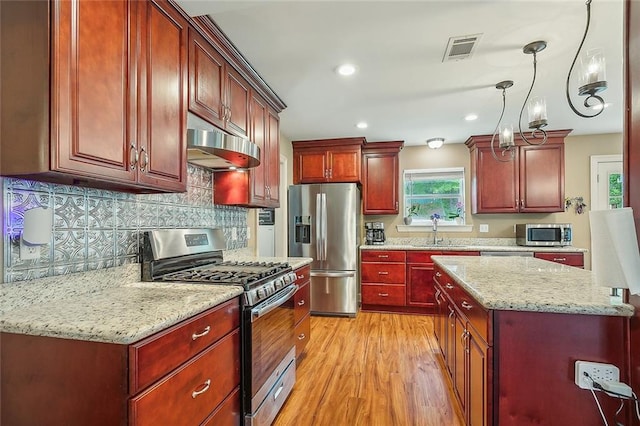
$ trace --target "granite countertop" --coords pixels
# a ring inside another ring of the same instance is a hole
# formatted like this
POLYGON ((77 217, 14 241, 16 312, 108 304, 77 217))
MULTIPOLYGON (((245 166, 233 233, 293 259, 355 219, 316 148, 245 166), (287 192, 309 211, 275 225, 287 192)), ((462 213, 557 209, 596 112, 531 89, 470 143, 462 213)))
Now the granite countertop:
POLYGON ((596 284, 594 274, 590 271, 530 257, 484 257, 450 256, 433 256, 434 262, 445 270, 455 282, 462 286, 468 293, 487 309, 579 314, 617 316, 632 316, 635 308, 628 304, 612 304, 609 295, 609 289, 596 284))
POLYGON ((120 267, 0 285, 0 331, 4 332, 111 343, 126 344, 135 342, 242 294, 242 286, 217 286, 180 283, 140 282, 140 263, 120 267))

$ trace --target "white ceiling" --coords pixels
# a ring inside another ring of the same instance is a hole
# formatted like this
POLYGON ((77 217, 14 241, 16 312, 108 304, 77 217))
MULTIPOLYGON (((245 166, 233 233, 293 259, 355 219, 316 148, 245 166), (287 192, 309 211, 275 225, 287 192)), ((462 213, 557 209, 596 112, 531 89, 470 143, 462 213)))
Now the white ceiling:
MULTIPOLYGON (((533 56, 522 53, 523 45, 536 40, 547 40, 548 47, 538 54, 538 77, 532 95, 546 96, 549 124, 547 129, 574 129, 572 135, 622 132, 623 121, 623 0, 593 0, 591 25, 584 49, 603 48, 606 56, 608 88, 602 95, 610 105, 598 118, 584 119, 572 113, 566 101, 565 86, 568 71, 583 33, 586 20, 585 0, 539 0, 357 1, 237 1, 177 0, 191 16, 208 14, 287 105, 281 115, 281 133, 290 140, 363 136, 369 141, 404 140, 406 145, 417 145, 432 137, 444 137, 448 143, 463 143, 470 135, 491 134, 496 126, 501 107, 501 92, 494 87, 501 80, 514 80, 514 86, 507 90, 507 108, 504 121, 515 125, 533 76, 533 56), (469 60, 442 62, 449 37, 483 33, 475 52, 469 60), (344 61, 354 63, 358 68, 357 74, 348 78, 338 76, 333 69, 344 61), (479 120, 467 123, 463 117, 469 113, 478 113, 479 120), (354 126, 360 120, 369 122, 369 128, 361 130, 354 126)), ((572 79, 573 102, 580 108, 583 99, 577 96, 576 69, 572 79)), ((525 108, 522 125, 526 128, 527 112, 525 108)))

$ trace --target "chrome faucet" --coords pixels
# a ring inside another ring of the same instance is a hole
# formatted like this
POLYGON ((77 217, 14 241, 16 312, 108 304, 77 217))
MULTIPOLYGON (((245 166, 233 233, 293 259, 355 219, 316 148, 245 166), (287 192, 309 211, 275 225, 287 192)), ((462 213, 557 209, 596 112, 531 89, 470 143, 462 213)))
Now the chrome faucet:
POLYGON ((434 235, 433 245, 437 247, 438 243, 443 241, 443 238, 438 238, 438 221, 439 217, 435 216, 437 217, 432 217, 432 219, 434 235))

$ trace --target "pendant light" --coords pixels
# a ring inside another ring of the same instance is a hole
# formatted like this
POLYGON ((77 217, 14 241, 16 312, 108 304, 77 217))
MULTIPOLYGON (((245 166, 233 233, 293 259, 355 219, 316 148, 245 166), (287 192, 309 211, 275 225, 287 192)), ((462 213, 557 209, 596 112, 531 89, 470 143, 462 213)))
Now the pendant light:
POLYGON ((583 104, 587 108, 598 110, 593 114, 586 114, 581 112, 576 109, 571 100, 569 92, 569 84, 572 72, 584 43, 588 33, 590 22, 590 10, 591 0, 586 0, 587 14, 587 20, 584 34, 570 68, 566 82, 566 96, 570 107, 574 113, 583 118, 592 118, 597 116, 604 111, 605 103, 602 97, 596 94, 607 89, 606 74, 606 62, 601 49, 595 49, 587 51, 585 56, 581 60, 581 72, 579 82, 578 94, 581 96, 587 96, 583 104))
POLYGON ((548 44, 544 41, 534 41, 524 46, 523 53, 533 55, 533 77, 531 85, 524 102, 519 117, 519 133, 523 141, 530 145, 543 145, 547 140, 547 132, 543 129, 547 124, 546 102, 544 98, 538 97, 534 97, 529 101, 529 98, 535 84, 537 71, 537 53, 545 49, 548 44), (529 139, 523 134, 521 123, 524 110, 528 105, 528 114, 529 122, 528 126, 532 131, 529 139), (541 141, 535 142, 536 139, 540 139, 540 135, 542 135, 541 141), (530 103, 527 105, 527 101, 530 103))
POLYGON ((514 159, 515 155, 515 147, 513 131, 513 125, 502 125, 502 119, 505 111, 506 103, 506 90, 514 85, 512 80, 505 80, 496 84, 495 88, 502 90, 502 110, 491 140, 491 153, 495 160, 502 162, 508 162, 514 159), (498 134, 499 144, 499 148, 502 152, 500 157, 496 154, 495 145, 496 134, 498 134))

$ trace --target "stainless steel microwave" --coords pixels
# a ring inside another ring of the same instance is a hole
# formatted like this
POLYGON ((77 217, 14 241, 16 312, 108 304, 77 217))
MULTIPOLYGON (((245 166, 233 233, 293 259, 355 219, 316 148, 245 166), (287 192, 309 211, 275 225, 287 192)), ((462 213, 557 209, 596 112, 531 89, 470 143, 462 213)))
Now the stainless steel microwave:
POLYGON ((554 223, 552 224, 516 224, 516 244, 522 246, 572 246, 572 224, 560 224, 554 223))

